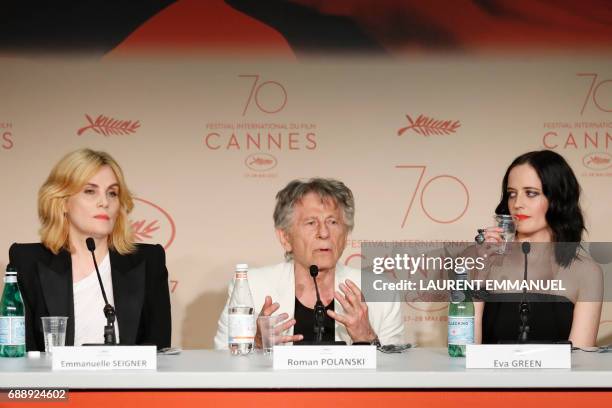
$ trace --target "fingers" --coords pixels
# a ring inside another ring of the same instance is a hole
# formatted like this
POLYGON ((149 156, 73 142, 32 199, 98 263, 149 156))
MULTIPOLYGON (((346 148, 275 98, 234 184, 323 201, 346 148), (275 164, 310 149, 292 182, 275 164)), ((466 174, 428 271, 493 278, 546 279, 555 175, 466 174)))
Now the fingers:
MULTIPOLYGON (((279 344, 291 342, 298 342, 303 340, 303 335, 299 334, 289 335, 282 335, 282 333, 288 330, 296 324, 296 320, 292 318, 288 320, 289 316, 286 312, 273 317, 274 325, 274 343, 279 344)), ((262 348, 262 336, 261 329, 258 322, 257 328, 257 332, 255 340, 255 344, 257 348, 262 348)), ((266 300, 269 304, 269 309, 273 308, 273 304, 266 300)), ((265 306, 262 310, 262 314, 264 311, 265 306)))
POLYGON ((271 296, 266 296, 265 299, 264 303, 260 312, 260 315, 266 315, 265 312, 269 309, 272 304, 272 301, 271 296))
POLYGON ((353 341, 370 341, 375 335, 371 334, 374 333, 368 320, 359 319, 353 320, 354 316, 347 316, 336 313, 334 311, 328 310, 327 312, 329 316, 339 323, 343 324, 346 328, 349 335, 353 341))
POLYGON ((485 238, 485 242, 492 242, 501 243, 503 240, 501 234, 503 231, 503 229, 499 227, 490 227, 485 229, 485 233, 484 234, 485 238))
POLYGON ((340 283, 339 286, 340 290, 344 293, 344 296, 353 309, 357 309, 361 303, 362 294, 358 287, 351 281, 347 279, 344 283, 340 283))
POLYGON ((269 316, 279 309, 280 305, 276 302, 273 303, 272 300, 271 296, 266 296, 264 304, 261 309, 260 316, 269 316))
POLYGON ((340 283, 339 287, 343 294, 339 292, 335 292, 335 298, 340 304, 344 310, 344 314, 340 314, 330 310, 327 311, 327 315, 336 321, 344 325, 349 331, 353 329, 358 330, 365 320, 367 323, 368 308, 360 288, 352 281, 347 279, 344 283, 340 283))
POLYGON ((349 302, 352 307, 356 307, 359 302, 359 301, 356 294, 354 293, 350 287, 343 283, 339 283, 339 288, 342 292, 347 301, 349 302))
POLYGON ((287 330, 296 324, 296 320, 294 319, 286 320, 289 316, 285 313, 280 315, 279 316, 277 321, 283 323, 279 323, 275 326, 274 331, 276 335, 279 335, 287 330))
POLYGON ((297 342, 302 341, 304 337, 300 334, 295 334, 297 335, 291 335, 276 337, 274 343, 277 344, 281 344, 291 342, 297 342))
POLYGON ((351 290, 360 303, 365 301, 365 300, 361 291, 357 285, 352 281, 349 279, 345 280, 346 284, 351 290))
POLYGON ((340 283, 339 287, 345 295, 343 296, 337 291, 335 297, 337 299, 348 314, 358 314, 367 310, 367 306, 365 300, 361 291, 357 285, 351 280, 347 279, 344 283, 340 283))
MULTIPOLYGON (((266 296, 264 303, 260 312, 259 316, 268 316, 272 315, 275 311, 279 309, 280 305, 277 303, 273 303, 271 296, 266 296)), ((261 329, 258 323, 257 326, 255 340, 255 348, 262 348, 261 329)), ((287 316, 283 319, 285 319, 289 316, 287 316)))
MULTIPOLYGON (((296 324, 296 320, 292 318, 288 320, 289 316, 287 313, 283 313, 275 317, 276 325, 275 323, 274 330, 275 344, 279 344, 293 342, 298 342, 303 340, 303 335, 299 334, 289 335, 280 335, 284 332, 292 327, 296 324)), ((279 303, 273 302, 271 296, 266 296, 264 303, 260 312, 260 316, 270 316, 280 308, 279 303)), ((262 348, 261 331, 258 323, 257 327, 257 331, 255 339, 255 346, 258 348, 262 348)))
POLYGON ((343 294, 337 291, 334 294, 334 298, 338 301, 344 310, 348 313, 349 313, 354 309, 350 302, 347 299, 343 294))
POLYGON ((349 319, 345 316, 335 312, 331 310, 327 310, 327 315, 336 321, 346 326, 349 322, 349 319))
POLYGON ((289 317, 287 313, 283 313, 279 315, 277 322, 283 322, 281 323, 277 323, 274 330, 274 334, 275 338, 274 343, 277 344, 281 344, 291 342, 297 342, 303 340, 303 335, 299 334, 289 335, 282 335, 282 333, 294 326, 297 320, 293 319, 285 320, 289 317))

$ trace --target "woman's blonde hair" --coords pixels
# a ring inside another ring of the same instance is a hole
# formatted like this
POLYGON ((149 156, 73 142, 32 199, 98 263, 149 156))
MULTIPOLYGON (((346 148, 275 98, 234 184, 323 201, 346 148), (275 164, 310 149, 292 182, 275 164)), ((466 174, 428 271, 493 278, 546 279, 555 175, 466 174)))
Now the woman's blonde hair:
POLYGON ((117 179, 119 186, 118 196, 120 205, 119 213, 113 230, 108 239, 109 247, 124 255, 134 251, 135 247, 134 240, 128 217, 134 206, 132 197, 126 185, 122 170, 118 164, 108 153, 89 149, 79 149, 66 155, 54 166, 45 182, 40 188, 38 196, 38 212, 41 223, 40 235, 42 243, 56 255, 62 247, 69 251, 69 223, 65 213, 67 201, 69 197, 81 191, 84 185, 104 166, 109 166, 113 171, 117 179))

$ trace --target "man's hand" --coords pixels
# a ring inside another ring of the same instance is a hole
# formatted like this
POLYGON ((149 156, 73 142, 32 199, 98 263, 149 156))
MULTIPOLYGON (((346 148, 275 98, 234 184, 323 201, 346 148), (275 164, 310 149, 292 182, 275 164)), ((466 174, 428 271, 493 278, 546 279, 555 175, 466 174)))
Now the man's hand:
MULTIPOLYGON (((303 335, 299 334, 289 335, 282 335, 282 333, 296 324, 296 320, 294 319, 287 320, 289 316, 287 313, 278 314, 278 322, 275 328, 275 344, 281 344, 291 342, 297 342, 303 340, 303 335)), ((273 304, 271 296, 266 296, 264 304, 258 316, 270 316, 279 309, 280 305, 275 302, 273 304)), ((262 348, 261 330, 258 324, 255 339, 255 344, 256 348, 262 348)))
POLYGON ((376 336, 369 322, 368 315, 368 309, 367 305, 363 299, 362 293, 355 283, 347 279, 345 283, 340 283, 339 287, 342 293, 336 291, 334 295, 335 299, 339 302, 344 310, 344 314, 340 314, 330 310, 326 313, 332 318, 345 326, 353 342, 370 342, 374 340, 376 336))

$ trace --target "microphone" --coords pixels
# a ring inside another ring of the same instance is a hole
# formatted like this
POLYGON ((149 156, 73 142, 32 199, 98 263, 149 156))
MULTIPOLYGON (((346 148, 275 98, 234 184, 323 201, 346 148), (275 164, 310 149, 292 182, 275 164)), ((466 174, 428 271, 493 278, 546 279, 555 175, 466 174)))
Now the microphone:
POLYGON ((314 324, 315 344, 320 344, 323 340, 324 327, 325 315, 325 307, 321 301, 317 283, 316 279, 317 275, 318 277, 319 269, 317 265, 311 265, 309 268, 310 274, 313 279, 315 287, 316 295, 317 300, 315 304, 314 315, 314 324))
POLYGON ((99 284, 105 304, 103 311, 108 323, 104 328, 104 345, 116 345, 116 336, 114 324, 116 316, 114 307, 109 304, 102 281, 95 255, 96 244, 93 238, 90 237, 86 239, 86 244, 87 248, 91 253, 97 276, 99 284))
MULTIPOLYGON (((519 331, 518 344, 528 343, 528 337, 530 329, 528 324, 530 311, 529 305, 526 300, 527 291, 526 286, 523 290, 522 300, 519 307, 519 314, 521 323, 519 327, 519 331)), ((524 255, 524 281, 527 281, 528 273, 528 254, 530 253, 531 247, 530 242, 523 242, 521 246, 522 251, 524 255)))
POLYGON ((522 242, 521 248, 523 253, 526 255, 530 253, 531 246, 530 242, 524 241, 526 242, 522 242))

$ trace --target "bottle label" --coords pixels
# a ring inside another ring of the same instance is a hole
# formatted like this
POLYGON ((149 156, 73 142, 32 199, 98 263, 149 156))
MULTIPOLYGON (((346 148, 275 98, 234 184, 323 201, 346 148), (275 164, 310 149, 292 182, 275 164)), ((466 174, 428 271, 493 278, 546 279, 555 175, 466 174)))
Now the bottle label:
POLYGON ((25 318, 22 316, 4 316, 0 318, 0 345, 4 346, 11 345, 25 345, 25 318))
POLYGON ((254 342, 256 331, 256 324, 254 315, 248 314, 230 314, 229 316, 228 339, 230 344, 246 344, 254 342))
POLYGON ((474 317, 466 317, 448 316, 448 345, 459 345, 474 344, 474 317))

